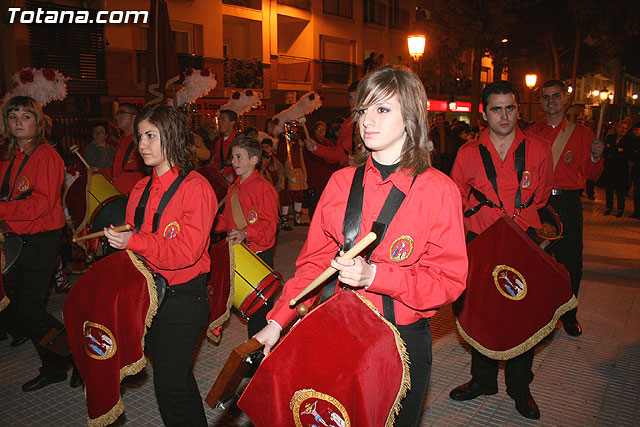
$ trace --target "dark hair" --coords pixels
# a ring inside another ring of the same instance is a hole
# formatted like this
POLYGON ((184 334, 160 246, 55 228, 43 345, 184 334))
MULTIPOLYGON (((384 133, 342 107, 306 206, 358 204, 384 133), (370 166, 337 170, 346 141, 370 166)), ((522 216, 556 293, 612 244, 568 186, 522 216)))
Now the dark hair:
POLYGON ((355 92, 358 88, 360 81, 357 80, 350 84, 350 85, 348 88, 348 92, 350 93, 355 92))
POLYGON ((152 105, 143 109, 136 117, 134 123, 134 134, 137 145, 139 144, 140 136, 138 129, 140 123, 145 120, 149 121, 153 126, 157 127, 160 135, 161 148, 170 167, 178 165, 180 175, 187 175, 194 167, 192 160, 191 153, 188 146, 191 136, 190 131, 183 114, 178 110, 171 106, 157 105, 152 105))
POLYGON ((33 98, 26 96, 15 96, 7 101, 3 109, 3 117, 6 129, 6 135, 9 140, 8 156, 11 157, 15 152, 18 147, 17 139, 12 135, 8 125, 8 117, 10 113, 22 109, 27 112, 33 114, 36 122, 36 126, 30 147, 25 154, 31 155, 39 145, 46 143, 45 134, 45 125, 44 114, 41 106, 38 101, 33 98))
POLYGON ((106 133, 108 134, 109 130, 109 126, 107 122, 103 120, 96 120, 91 123, 91 130, 95 129, 96 127, 100 126, 104 128, 106 133))
POLYGON ((250 126, 244 129, 246 130, 243 131, 243 135, 248 136, 249 133, 254 132, 257 134, 258 134, 258 129, 254 127, 250 126))
POLYGON ((137 115, 140 111, 140 110, 135 104, 127 102, 119 104, 119 107, 124 107, 129 110, 129 112, 137 115))
POLYGON ((561 92, 564 94, 566 92, 566 88, 565 83, 560 80, 556 79, 552 79, 547 81, 542 85, 542 89, 555 86, 559 86, 561 88, 561 92))
MULTIPOLYGON (((400 158, 400 168, 409 171, 411 175, 417 175, 422 173, 431 166, 431 157, 429 149, 427 118, 427 97, 424 87, 416 74, 406 67, 390 66, 384 66, 370 73, 363 79, 358 87, 353 117, 354 121, 354 126, 358 126, 359 112, 381 101, 387 100, 395 95, 400 103, 402 116, 405 125, 406 137, 400 158)), ((361 141, 358 131, 358 147, 352 161, 354 165, 363 165, 370 153, 361 141)))
POLYGON ((230 121, 238 123, 237 122, 238 116, 236 112, 232 110, 224 109, 225 110, 221 110, 219 114, 222 115, 226 115, 229 120, 230 121))
POLYGON ((506 95, 510 94, 514 94, 515 100, 518 105, 519 103, 519 95, 514 86, 508 81, 501 80, 492 83, 485 87, 482 93, 482 99, 483 111, 486 112, 488 105, 488 100, 491 95, 498 94, 502 94, 506 95))
POLYGON ((258 157, 258 161, 260 160, 262 151, 261 144, 257 141, 244 135, 240 135, 235 137, 231 143, 230 148, 237 147, 241 149, 245 149, 250 160, 254 156, 258 157))
POLYGON ((263 144, 269 145, 267 146, 273 147, 273 142, 271 138, 265 137, 260 142, 261 146, 263 144))
POLYGON ((327 129, 328 129, 327 123, 321 120, 317 120, 319 121, 315 122, 313 127, 314 131, 320 126, 324 126, 326 130, 327 129))

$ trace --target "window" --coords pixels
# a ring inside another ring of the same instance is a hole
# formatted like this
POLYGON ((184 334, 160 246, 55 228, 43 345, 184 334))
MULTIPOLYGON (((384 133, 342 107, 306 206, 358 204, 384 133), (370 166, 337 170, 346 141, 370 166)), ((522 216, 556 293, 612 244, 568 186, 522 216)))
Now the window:
POLYGON ((370 0, 364 0, 363 7, 364 5, 364 16, 363 18, 365 23, 370 23, 378 25, 385 26, 386 24, 386 4, 370 0))
POLYGON ((335 15, 347 18, 353 18, 352 8, 352 0, 323 0, 324 12, 328 14, 335 15))

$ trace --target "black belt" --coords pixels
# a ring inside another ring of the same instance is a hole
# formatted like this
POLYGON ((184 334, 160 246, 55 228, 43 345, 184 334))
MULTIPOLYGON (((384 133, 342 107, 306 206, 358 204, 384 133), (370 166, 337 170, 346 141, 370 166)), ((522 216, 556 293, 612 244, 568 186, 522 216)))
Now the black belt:
POLYGON ((559 189, 552 189, 551 192, 551 196, 570 195, 580 194, 582 191, 582 189, 571 190, 559 189))

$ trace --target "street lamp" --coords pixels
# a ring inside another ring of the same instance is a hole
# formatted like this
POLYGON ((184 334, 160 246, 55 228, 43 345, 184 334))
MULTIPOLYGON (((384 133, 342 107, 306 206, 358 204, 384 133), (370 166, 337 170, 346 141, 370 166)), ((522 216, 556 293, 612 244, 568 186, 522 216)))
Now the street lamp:
POLYGON ((609 93, 607 89, 605 88, 599 92, 600 100, 604 102, 609 98, 609 93))
POLYGON ((537 75, 535 74, 527 74, 525 77, 525 82, 527 86, 530 90, 529 109, 529 120, 531 123, 532 119, 532 96, 533 90, 535 87, 537 80, 537 75))
POLYGON ((415 34, 407 36, 407 39, 409 51, 410 54, 416 62, 420 60, 424 52, 426 41, 426 36, 423 34, 415 34))

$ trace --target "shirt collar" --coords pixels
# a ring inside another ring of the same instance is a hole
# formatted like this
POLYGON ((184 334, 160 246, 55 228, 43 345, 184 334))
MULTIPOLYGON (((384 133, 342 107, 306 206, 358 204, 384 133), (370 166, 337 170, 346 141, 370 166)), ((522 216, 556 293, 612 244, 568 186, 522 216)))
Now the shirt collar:
MULTIPOLYGON (((521 143, 526 139, 525 133, 521 130, 519 126, 516 125, 516 134, 514 140, 511 145, 508 151, 507 156, 512 152, 516 150, 521 143)), ((485 146, 491 150, 496 151, 495 147, 490 139, 489 134, 489 129, 487 128, 481 135, 477 142, 485 146)))
POLYGON ((379 170, 374 166, 370 154, 365 165, 365 175, 363 185, 366 185, 371 183, 375 183, 379 185, 390 182, 405 194, 408 194, 414 178, 408 174, 406 170, 401 169, 396 172, 389 175, 388 179, 383 180, 379 170), (373 180, 370 183, 369 180, 373 180))
POLYGON ((567 119, 568 118, 564 117, 560 124, 556 126, 555 127, 551 125, 545 120, 545 123, 550 127, 553 129, 559 128, 563 131, 565 130, 567 119))
POLYGON ((250 176, 244 181, 242 183, 240 182, 241 178, 240 176, 236 177, 235 184, 238 186, 243 186, 249 184, 259 176, 258 170, 254 168, 254 170, 250 176))
POLYGON ((171 185, 178 176, 179 174, 179 167, 176 165, 162 175, 158 177, 155 172, 155 169, 153 172, 153 180, 159 183, 165 192, 171 185))

